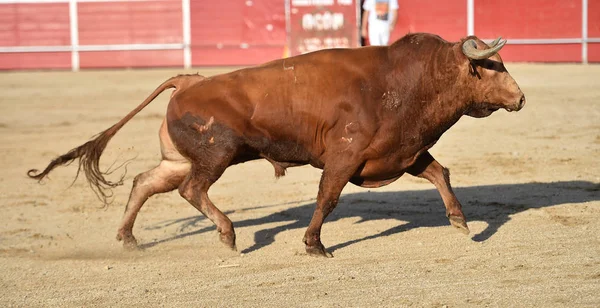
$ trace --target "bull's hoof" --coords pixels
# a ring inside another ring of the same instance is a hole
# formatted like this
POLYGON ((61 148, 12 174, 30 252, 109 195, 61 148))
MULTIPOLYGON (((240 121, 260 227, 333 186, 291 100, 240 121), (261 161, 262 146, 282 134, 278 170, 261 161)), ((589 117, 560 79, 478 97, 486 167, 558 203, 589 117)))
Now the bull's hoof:
POLYGON ((227 233, 221 233, 219 234, 220 238, 220 241, 229 247, 231 250, 236 251, 237 251, 236 242, 235 244, 236 238, 236 237, 235 233, 231 232, 227 233))
POLYGON ((115 238, 119 241, 123 241, 123 247, 127 250, 137 250, 138 248, 138 244, 136 238, 131 234, 123 234, 119 232, 115 238))
POLYGON ((324 246, 321 244, 318 245, 310 246, 308 245, 307 244, 305 248, 308 255, 317 257, 321 257, 332 258, 333 256, 332 254, 326 251, 324 246))
POLYGON ((470 232, 465 219, 466 218, 458 216, 454 215, 451 215, 448 217, 451 224, 453 226, 459 230, 461 232, 467 236, 470 232))

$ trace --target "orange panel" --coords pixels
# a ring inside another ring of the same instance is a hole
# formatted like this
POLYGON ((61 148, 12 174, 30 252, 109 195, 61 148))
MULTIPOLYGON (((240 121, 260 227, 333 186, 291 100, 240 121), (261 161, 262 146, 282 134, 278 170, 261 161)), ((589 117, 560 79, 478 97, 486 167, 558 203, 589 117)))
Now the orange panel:
POLYGON ((505 0, 501 1, 493 0, 477 0, 475 4, 475 12, 474 16, 475 26, 475 33, 478 37, 486 39, 502 36, 506 38, 525 38, 529 39, 542 38, 581 38, 582 22, 582 13, 581 0, 505 0))
POLYGON ((449 0, 445 1, 431 0, 398 0, 399 5, 398 20, 395 30, 392 34, 390 42, 393 42, 407 33, 422 32, 428 32, 438 34, 443 38, 450 41, 456 41, 467 35, 467 17, 466 13, 467 6, 465 0, 449 0))
POLYGON ((158 50, 156 51, 112 51, 90 52, 80 52, 80 64, 81 68, 110 68, 133 67, 183 67, 183 50, 158 50))
POLYGON ((251 65, 282 57, 284 46, 286 42, 285 21, 285 9, 283 0, 265 0, 261 1, 191 1, 191 29, 192 59, 193 65, 251 65))
POLYGON ((70 45, 69 12, 68 3, 21 3, 19 4, 0 4, 0 46, 47 46, 70 45))
POLYGON ((0 69, 14 70, 27 69, 70 69, 71 65, 71 52, 45 52, 43 53, 0 53, 0 69))
POLYGON ((146 43, 182 43, 182 35, 183 31, 181 7, 181 1, 169 0, 162 0, 158 1, 116 2, 84 2, 78 4, 79 41, 81 45, 131 44, 146 43))
POLYGON ((600 38, 600 1, 588 1, 588 37, 600 38))
POLYGON ((588 62, 596 63, 600 63, 600 43, 595 43, 591 44, 588 44, 588 62))
POLYGON ((556 45, 507 45, 500 51, 503 61, 510 62, 581 62, 581 44, 558 44, 556 45))
POLYGON ((212 47, 198 48, 192 48, 192 58, 194 66, 205 66, 228 65, 233 65, 237 66, 242 65, 251 65, 264 63, 273 60, 283 58, 284 46, 275 46, 273 47, 251 47, 247 49, 235 48, 226 48, 220 49, 212 47))

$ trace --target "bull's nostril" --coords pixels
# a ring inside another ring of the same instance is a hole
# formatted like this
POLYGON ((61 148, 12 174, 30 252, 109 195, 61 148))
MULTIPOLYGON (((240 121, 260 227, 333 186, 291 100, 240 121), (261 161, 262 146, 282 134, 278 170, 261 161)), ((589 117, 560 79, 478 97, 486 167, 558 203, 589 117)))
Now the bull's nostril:
POLYGON ((518 109, 521 109, 524 105, 526 101, 525 96, 523 95, 520 100, 518 105, 518 109))

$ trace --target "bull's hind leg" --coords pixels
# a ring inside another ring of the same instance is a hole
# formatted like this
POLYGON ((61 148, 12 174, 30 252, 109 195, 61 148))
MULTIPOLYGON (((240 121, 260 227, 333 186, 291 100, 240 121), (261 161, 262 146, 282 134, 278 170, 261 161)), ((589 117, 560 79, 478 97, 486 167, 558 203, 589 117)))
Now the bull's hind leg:
POLYGON ((146 172, 139 174, 134 178, 133 185, 121 224, 118 230, 117 239, 123 241, 124 247, 129 248, 133 248, 137 247, 137 242, 132 233, 133 226, 138 213, 146 200, 154 194, 168 192, 177 188, 183 181, 185 177, 190 171, 190 163, 175 149, 167 131, 166 123, 163 122, 159 134, 161 144, 162 160, 158 166, 146 172))
POLYGON ((191 162, 191 170, 179 187, 179 194, 215 224, 220 235, 221 241, 235 251, 235 234, 231 220, 218 209, 208 197, 208 191, 212 184, 216 182, 231 163, 235 160, 243 145, 242 141, 230 128, 215 121, 213 117, 205 119, 188 114, 169 123, 169 130, 177 146, 191 162))
POLYGON ((449 171, 441 165, 433 158, 429 152, 425 152, 419 156, 416 162, 407 170, 411 175, 427 179, 436 186, 443 200, 446 210, 446 214, 449 219, 451 224, 465 234, 469 234, 469 229, 466 223, 466 219, 462 211, 461 205, 451 188, 449 176, 449 171))
POLYGON ((231 220, 216 207, 208 197, 208 191, 211 185, 221 176, 228 164, 226 165, 218 165, 208 170, 205 168, 200 168, 193 166, 190 174, 185 179, 179 189, 180 195, 215 224, 219 233, 221 241, 233 250, 236 250, 235 240, 236 238, 234 229, 231 220))

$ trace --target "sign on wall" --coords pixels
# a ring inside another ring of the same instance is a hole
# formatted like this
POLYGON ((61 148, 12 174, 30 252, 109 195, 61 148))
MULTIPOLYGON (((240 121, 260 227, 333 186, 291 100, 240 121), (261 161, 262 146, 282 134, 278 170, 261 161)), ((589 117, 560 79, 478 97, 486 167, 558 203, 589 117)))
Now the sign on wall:
POLYGON ((326 48, 347 48, 359 46, 358 25, 359 16, 357 0, 288 0, 288 10, 287 14, 288 42, 289 52, 291 56, 302 54, 326 48))

